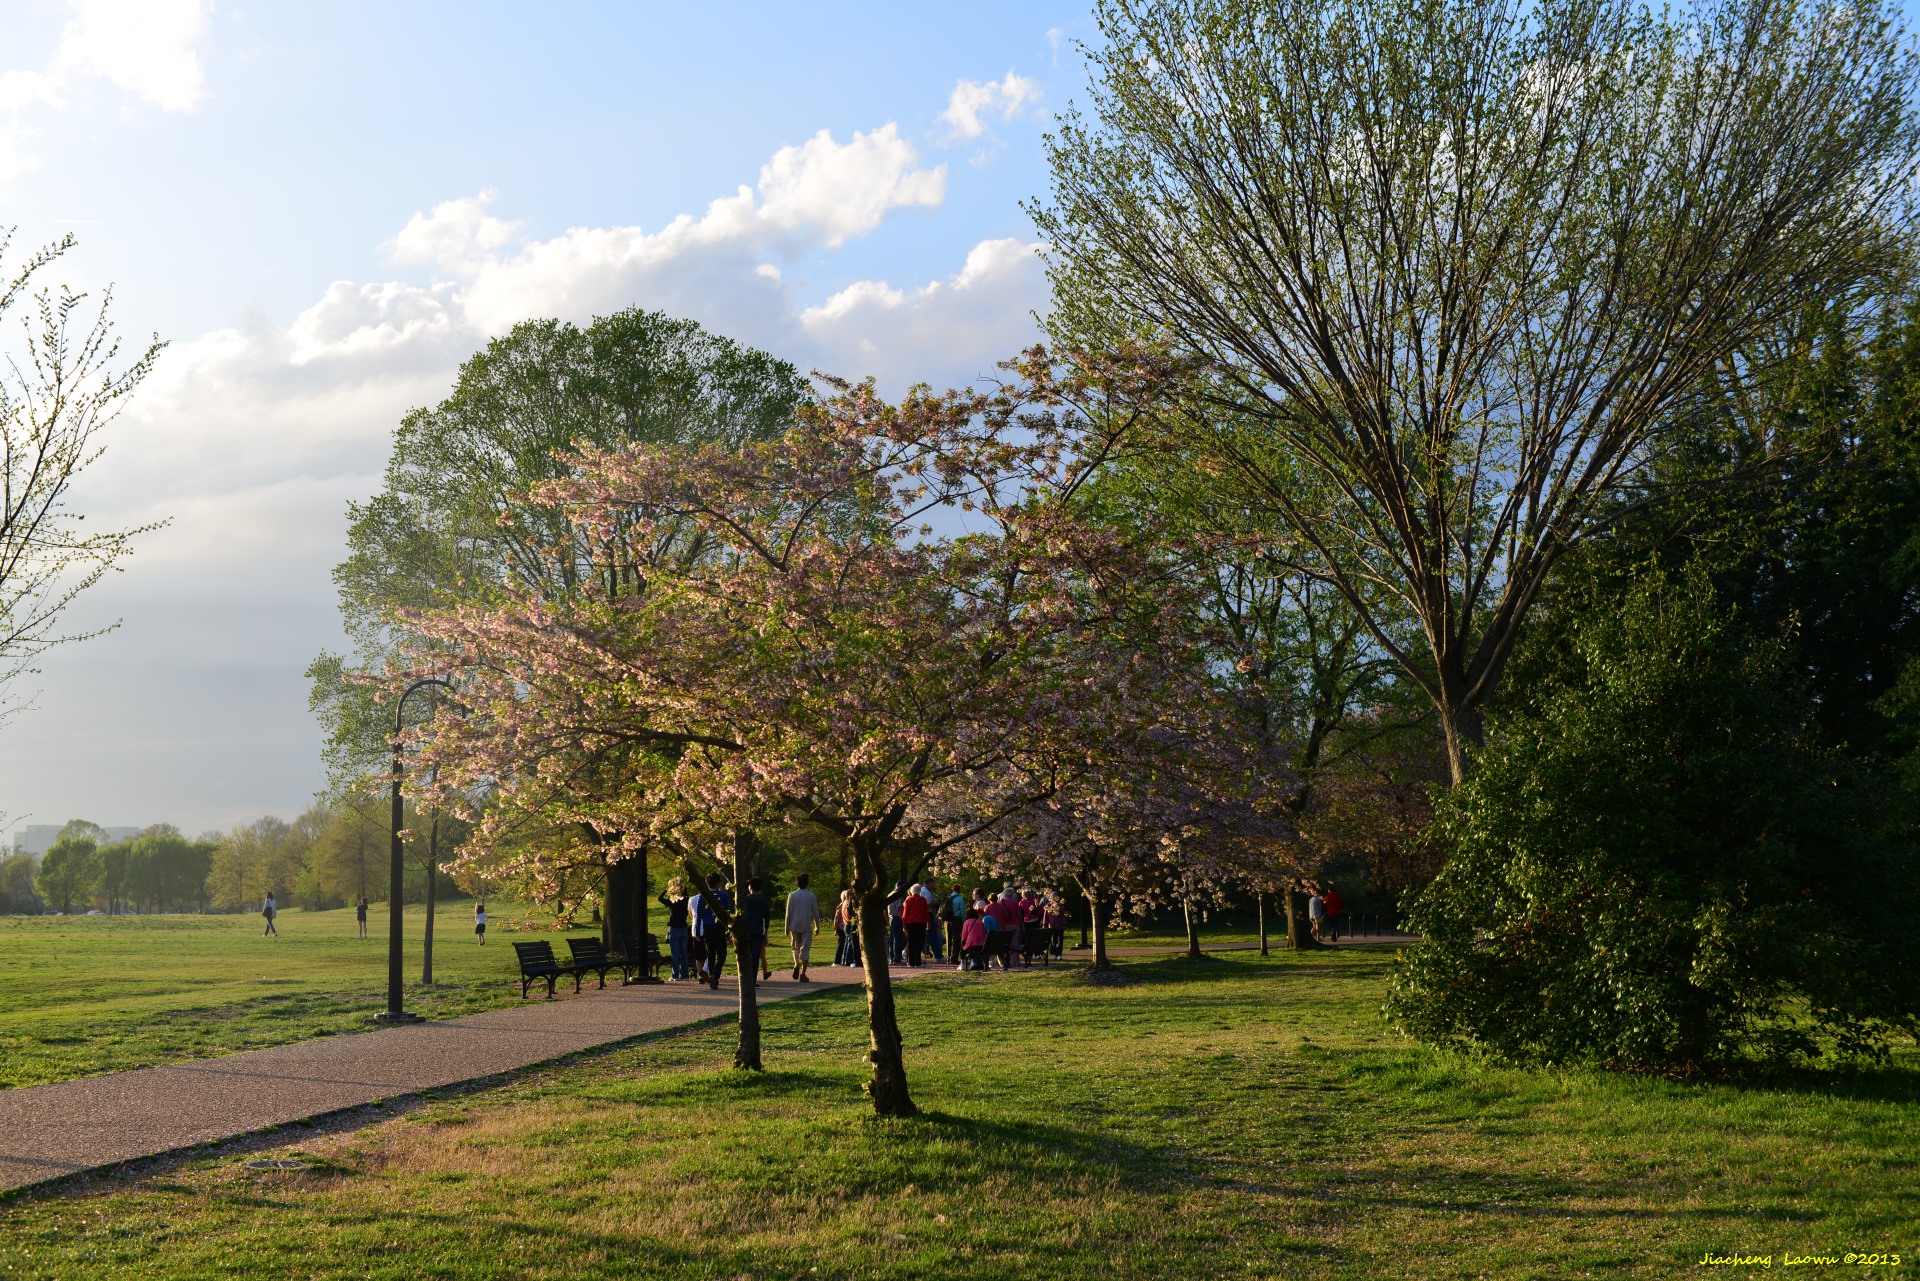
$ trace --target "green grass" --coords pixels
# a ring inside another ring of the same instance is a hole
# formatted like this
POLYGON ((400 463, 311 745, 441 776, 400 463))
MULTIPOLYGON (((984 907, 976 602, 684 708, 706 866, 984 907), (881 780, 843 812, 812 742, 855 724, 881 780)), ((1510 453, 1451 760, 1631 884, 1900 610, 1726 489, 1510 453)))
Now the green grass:
MULTIPOLYGON (((359 940, 352 909, 321 913, 287 910, 278 917, 279 939, 263 938, 259 915, 0 918, 0 1087, 28 1085, 365 1029, 369 1015, 386 1007, 385 904, 370 910, 368 941, 359 940)), ((448 1017, 519 1000, 513 952, 503 937, 477 948, 472 931, 471 903, 454 902, 436 912, 435 986, 420 987, 422 909, 414 906, 406 914, 408 1006, 431 1017, 448 1017)), ((520 909, 503 903, 490 905, 492 938, 520 909)))
POLYGON ((0 1206, 0 1277, 706 1277, 1047 1278, 1737 1276, 1762 1270, 1697 1266, 1703 1253, 1796 1254, 1899 1251, 1900 1268, 1844 1269, 1844 1275, 1920 1275, 1920 1057, 1904 1051, 1891 1069, 1864 1076, 1740 1085, 1486 1067, 1398 1041, 1378 1021, 1387 953, 1372 947, 1322 955, 1136 963, 1137 985, 1092 989, 1067 972, 931 978, 898 989, 912 1080, 924 1115, 904 1122, 872 1119, 859 1092, 864 1028, 858 991, 823 992, 766 1009, 766 1074, 729 1071, 730 1028, 697 1029, 276 1152, 310 1160, 306 1172, 251 1173, 233 1156, 0 1206))

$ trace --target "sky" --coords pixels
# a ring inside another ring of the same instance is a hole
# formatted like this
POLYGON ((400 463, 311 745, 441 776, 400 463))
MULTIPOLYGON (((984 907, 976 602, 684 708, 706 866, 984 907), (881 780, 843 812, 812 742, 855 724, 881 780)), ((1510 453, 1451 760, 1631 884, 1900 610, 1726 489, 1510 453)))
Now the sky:
MULTIPOLYGON (((634 304, 687 317, 812 369, 880 379, 883 388, 973 383, 1032 338, 1047 295, 1036 235, 1020 203, 1045 194, 1042 134, 1084 83, 1073 41, 1093 35, 1084 3, 856 4, 209 3, 205 0, 6 0, 0 68, 0 225, 16 228, 7 263, 69 231, 80 243, 42 279, 104 296, 129 350, 156 334, 169 344, 72 495, 91 526, 169 522, 69 612, 74 630, 120 623, 111 634, 49 652, 14 694, 32 705, 0 724, 0 827, 84 818, 109 826, 170 822, 191 833, 302 810, 325 782, 303 671, 319 651, 344 648, 330 572, 343 555, 347 504, 375 492, 392 430, 406 410, 442 399, 461 361, 519 320, 553 315, 577 323, 634 304)), ((0 357, 22 353, 17 311, 0 324, 0 357)))

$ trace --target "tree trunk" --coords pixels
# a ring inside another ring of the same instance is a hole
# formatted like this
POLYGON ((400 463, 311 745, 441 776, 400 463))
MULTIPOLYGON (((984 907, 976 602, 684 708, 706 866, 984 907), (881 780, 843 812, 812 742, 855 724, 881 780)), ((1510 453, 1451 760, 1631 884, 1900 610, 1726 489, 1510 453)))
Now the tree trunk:
MULTIPOLYGON (((760 841, 752 831, 736 832, 733 842, 733 881, 736 909, 732 930, 738 976, 738 1033, 734 1063, 735 1069, 763 1071, 761 1052, 761 1029, 757 1003, 757 981, 763 957, 749 947, 744 912, 739 910, 746 892, 750 866, 757 856, 760 841)), ((765 948, 770 941, 768 936, 761 936, 757 947, 765 948)))
POLYGON ((1113 969, 1106 950, 1106 920, 1101 914, 1099 898, 1094 890, 1088 890, 1087 898, 1092 931, 1092 943, 1093 955, 1090 968, 1097 970, 1113 969))
POLYGON ((1455 704, 1440 709, 1452 787, 1457 787, 1463 782, 1470 766, 1471 751, 1484 745, 1484 717, 1478 708, 1463 708, 1455 704))
POLYGON ((888 885, 884 860, 870 838, 857 838, 853 851, 860 951, 864 962, 863 980, 867 996, 872 1074, 866 1087, 877 1115, 892 1117, 914 1116, 918 1111, 910 1095, 904 1067, 903 1047, 889 971, 888 885))
POLYGON ((1288 947, 1297 950, 1306 950, 1318 947, 1318 942, 1312 936, 1306 910, 1304 893, 1290 886, 1284 893, 1286 904, 1288 947))
POLYGON ((1186 960, 1201 960, 1206 959, 1201 949, 1196 916, 1191 901, 1182 899, 1187 939, 1187 947, 1186 960))
POLYGON ((433 985, 433 957, 437 872, 437 835, 439 820, 437 813, 430 824, 430 836, 426 865, 425 918, 423 928, 423 957, 422 986, 433 985))
POLYGON ((1265 897, 1263 891, 1257 895, 1258 912, 1259 946, 1260 956, 1264 958, 1269 956, 1268 936, 1264 910, 1265 897))

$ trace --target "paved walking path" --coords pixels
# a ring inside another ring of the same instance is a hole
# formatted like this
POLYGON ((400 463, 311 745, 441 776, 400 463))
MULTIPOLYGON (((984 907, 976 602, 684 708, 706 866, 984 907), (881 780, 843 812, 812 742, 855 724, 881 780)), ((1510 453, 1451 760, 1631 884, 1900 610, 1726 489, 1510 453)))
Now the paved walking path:
MULTIPOLYGON (((0 1192, 381 1101, 495 1075, 643 1034, 684 1026, 738 1010, 735 981, 725 978, 718 992, 692 983, 596 987, 552 1001, 538 1000, 458 1018, 335 1036, 203 1060, 0 1091, 0 1192)), ((797 983, 782 973, 757 985, 761 1004, 860 981, 859 969, 816 965, 812 983, 797 983)), ((930 972, 894 970, 896 980, 930 972)))

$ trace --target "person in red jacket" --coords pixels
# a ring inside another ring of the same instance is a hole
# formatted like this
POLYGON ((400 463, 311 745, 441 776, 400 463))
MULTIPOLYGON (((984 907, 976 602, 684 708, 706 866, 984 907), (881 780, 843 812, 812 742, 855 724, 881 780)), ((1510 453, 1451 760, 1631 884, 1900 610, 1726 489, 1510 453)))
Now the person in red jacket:
POLYGON ((1331 931, 1331 941, 1338 942, 1341 917, 1344 910, 1344 901, 1335 888, 1329 885, 1322 897, 1327 923, 1331 931))
POLYGON ((901 920, 907 936, 907 964, 912 967, 921 967, 928 927, 931 922, 931 909, 926 899, 919 891, 920 887, 916 885, 905 897, 901 911, 901 920))

